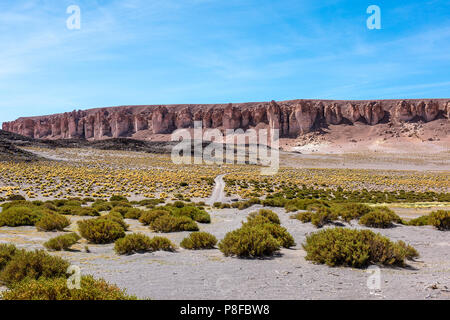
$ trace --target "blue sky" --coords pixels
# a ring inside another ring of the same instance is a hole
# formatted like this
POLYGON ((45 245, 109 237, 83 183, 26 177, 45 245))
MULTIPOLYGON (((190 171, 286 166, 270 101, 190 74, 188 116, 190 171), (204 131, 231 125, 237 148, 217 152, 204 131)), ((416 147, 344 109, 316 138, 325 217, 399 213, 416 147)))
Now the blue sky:
POLYGON ((450 1, 360 1, 318 0, 310 1, 272 0, 137 0, 41 1, 1 0, 0 8, 0 122, 12 120, 21 116, 41 115, 96 107, 139 104, 218 103, 316 98, 331 99, 420 98, 450 98, 450 1), (367 7, 373 3, 381 8, 381 30, 370 30, 366 28, 367 7), (66 26, 68 5, 78 5, 81 9, 81 30, 68 30, 66 26))

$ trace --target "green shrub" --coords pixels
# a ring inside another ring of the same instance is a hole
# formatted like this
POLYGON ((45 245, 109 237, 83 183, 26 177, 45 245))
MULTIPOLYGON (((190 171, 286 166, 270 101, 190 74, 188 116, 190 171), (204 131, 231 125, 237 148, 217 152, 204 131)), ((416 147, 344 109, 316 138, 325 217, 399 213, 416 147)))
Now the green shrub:
POLYGON ((10 287, 10 286, 23 280, 26 278, 33 279, 37 279, 41 277, 49 278, 60 277, 64 276, 69 266, 69 263, 61 258, 52 256, 42 250, 34 251, 17 250, 10 260, 0 273, 0 282, 10 287))
POLYGON ((138 204, 142 206, 146 206, 148 208, 152 208, 161 203, 164 203, 164 200, 162 199, 145 199, 138 202, 138 204))
POLYGON ((242 228, 253 227, 262 228, 268 231, 280 244, 282 247, 289 248, 296 245, 294 240, 292 236, 288 233, 287 229, 278 224, 274 223, 265 216, 261 215, 254 215, 253 217, 249 217, 247 222, 242 224, 242 228))
POLYGON ((213 249, 217 243, 217 240, 215 236, 211 234, 204 232, 193 232, 187 237, 183 239, 180 245, 184 248, 187 249, 193 250, 204 249, 213 249))
POLYGON ((7 200, 10 201, 25 200, 26 200, 25 197, 21 196, 23 195, 14 194, 9 196, 8 195, 7 200))
POLYGON ((337 205, 333 207, 333 211, 345 221, 349 222, 352 220, 357 219, 373 210, 368 206, 364 204, 356 203, 348 203, 350 204, 337 205))
POLYGON ((311 223, 318 228, 324 227, 323 226, 334 222, 338 218, 336 214, 328 208, 324 207, 320 207, 311 216, 311 223))
POLYGON ((70 220, 64 216, 56 213, 51 213, 47 212, 42 215, 42 216, 39 221, 35 224, 38 230, 43 231, 62 231, 67 227, 70 225, 70 220))
POLYGON ((92 243, 101 244, 111 243, 120 238, 125 237, 125 232, 122 226, 118 223, 110 219, 97 219, 84 220, 78 222, 78 226, 81 236, 86 239, 92 243))
POLYGON ((14 245, 10 244, 0 244, 0 271, 3 269, 12 258, 17 251, 17 249, 14 245))
POLYGON ((114 248, 115 252, 120 255, 147 252, 153 250, 151 243, 151 238, 145 235, 141 234, 130 234, 121 239, 116 240, 114 248))
POLYGON ((299 220, 304 223, 306 223, 311 222, 312 216, 314 213, 310 211, 305 211, 307 212, 300 212, 290 216, 291 219, 295 219, 299 220))
POLYGON ((244 227, 227 233, 224 238, 219 244, 219 248, 225 256, 250 257, 256 257, 271 256, 275 252, 280 249, 280 243, 272 236, 268 230, 260 226, 254 226, 250 227, 244 227))
POLYGON ((67 250, 79 240, 80 240, 80 236, 78 234, 74 233, 69 233, 71 234, 61 235, 53 238, 44 243, 44 247, 48 248, 47 249, 56 251, 67 250))
POLYGON ((117 223, 122 227, 124 231, 127 231, 129 227, 129 226, 124 220, 122 216, 119 212, 111 211, 109 214, 98 217, 97 219, 104 219, 113 221, 117 223))
POLYGON ((150 223, 150 227, 153 231, 166 233, 170 232, 189 231, 198 231, 199 229, 197 223, 191 219, 187 217, 181 216, 182 217, 177 217, 169 215, 162 215, 154 220, 150 223))
POLYGON ((254 212, 249 214, 248 219, 249 221, 257 216, 261 216, 266 218, 272 223, 278 224, 279 225, 281 223, 279 218, 277 214, 274 212, 270 210, 266 209, 261 209, 257 212, 254 212))
POLYGON ((150 245, 154 252, 155 251, 167 251, 172 252, 176 250, 176 245, 171 242, 168 238, 156 236, 151 239, 150 245))
POLYGON ((148 225, 152 223, 153 221, 162 216, 169 215, 170 215, 170 212, 165 210, 153 210, 149 211, 144 211, 141 215, 138 221, 145 225, 148 225))
POLYGON ((415 257, 417 253, 412 247, 408 246, 401 242, 395 243, 380 234, 376 234, 369 230, 358 230, 342 228, 330 228, 308 235, 303 246, 307 253, 306 259, 312 261, 322 264, 326 264, 330 266, 339 266, 364 267, 372 263, 376 264, 393 265, 403 266, 406 258, 410 259, 415 257))
POLYGON ((0 226, 7 226, 11 227, 24 226, 34 226, 38 222, 42 215, 42 211, 34 210, 28 207, 12 207, 0 213, 0 226))
POLYGON ((81 207, 83 203, 82 201, 75 199, 67 199, 67 200, 64 205, 65 206, 70 206, 81 207))
POLYGON ((294 239, 290 233, 288 232, 286 228, 281 226, 277 224, 264 224, 263 227, 279 242, 282 247, 286 248, 290 248, 296 245, 294 239))
POLYGON ((113 209, 113 207, 110 203, 102 201, 101 202, 97 202, 93 203, 91 207, 94 211, 99 212, 109 211, 113 209))
POLYGON ((110 201, 109 203, 113 208, 118 207, 127 207, 131 208, 132 207, 131 203, 130 203, 126 201, 110 201))
POLYGON ((65 205, 58 208, 58 212, 61 214, 65 215, 84 216, 99 216, 99 211, 96 210, 92 208, 87 207, 75 206, 65 205))
POLYGON ((425 215, 411 220, 406 224, 413 226, 421 226, 428 225, 430 224, 429 219, 429 215, 425 215))
POLYGON ((135 208, 128 208, 128 210, 126 212, 124 217, 128 219, 134 219, 138 220, 143 213, 145 211, 135 208))
POLYGON ((449 230, 450 228, 450 211, 440 210, 432 212, 429 216, 429 223, 435 227, 440 230, 449 230))
POLYGON ((39 206, 31 202, 23 200, 16 200, 14 201, 8 202, 1 205, 1 206, 3 209, 3 211, 5 211, 10 208, 15 207, 27 207, 33 209, 31 210, 39 209, 39 206))
POLYGON ((190 205, 183 205, 183 207, 178 207, 167 205, 168 206, 160 207, 168 211, 173 215, 179 217, 184 216, 182 217, 187 217, 197 222, 202 223, 210 223, 211 219, 209 214, 204 210, 198 207, 190 205))
POLYGON ((379 228, 388 228, 392 227, 394 222, 398 223, 402 223, 401 218, 392 211, 388 209, 382 208, 377 208, 364 215, 359 219, 359 223, 366 226, 370 227, 379 228))
POLYGON ((22 282, 16 285, 10 290, 5 291, 1 295, 2 300, 78 300, 136 300, 136 297, 127 295, 125 291, 120 289, 116 286, 108 283, 102 279, 97 280, 90 276, 81 276, 80 289, 70 289, 67 285, 67 279, 62 277, 51 279, 41 278, 37 280, 31 279, 22 282))
POLYGON ((118 195, 114 195, 110 198, 110 202, 115 202, 113 201, 122 202, 128 202, 128 199, 124 196, 118 195))

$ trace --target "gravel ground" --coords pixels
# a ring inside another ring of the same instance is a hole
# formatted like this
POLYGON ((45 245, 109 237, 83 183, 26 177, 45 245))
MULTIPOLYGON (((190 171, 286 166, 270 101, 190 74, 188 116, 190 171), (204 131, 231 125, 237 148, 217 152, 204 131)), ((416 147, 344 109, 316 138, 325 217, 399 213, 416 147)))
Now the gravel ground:
MULTIPOLYGON (((420 227, 400 226, 390 229, 372 229, 387 236, 393 240, 403 240, 416 248, 422 256, 416 261, 410 262, 408 268, 380 268, 381 282, 380 290, 370 290, 367 285, 368 278, 372 275, 366 270, 316 265, 304 259, 305 253, 301 246, 307 234, 317 230, 314 226, 290 219, 288 214, 281 208, 272 208, 280 216, 282 223, 295 238, 297 246, 292 249, 283 249, 278 256, 268 259, 241 259, 226 257, 217 249, 212 250, 192 251, 181 249, 174 253, 164 252, 118 256, 113 252, 113 245, 89 245, 90 253, 84 251, 85 243, 77 244, 71 252, 53 253, 68 259, 74 264, 79 266, 84 274, 92 274, 114 283, 141 298, 162 299, 450 299, 450 233, 436 230, 429 226, 420 227)), ((211 211, 212 223, 207 225, 200 225, 202 230, 213 233, 218 239, 222 239, 227 232, 238 228, 247 215, 261 206, 255 206, 245 210, 228 209, 211 211)), ((10 242, 29 249, 42 249, 42 243, 59 233, 38 233, 34 227, 25 227, 13 228, 1 227, 0 232, 0 242, 10 242)), ((141 232, 151 236, 156 235, 134 220, 127 220, 131 227, 131 232, 141 232)), ((167 234, 170 239, 178 244, 188 233, 179 233, 167 234)), ((74 223, 80 217, 71 217, 74 223)), ((361 228, 354 223, 350 227, 361 228)), ((76 228, 73 223, 70 228, 76 228)))

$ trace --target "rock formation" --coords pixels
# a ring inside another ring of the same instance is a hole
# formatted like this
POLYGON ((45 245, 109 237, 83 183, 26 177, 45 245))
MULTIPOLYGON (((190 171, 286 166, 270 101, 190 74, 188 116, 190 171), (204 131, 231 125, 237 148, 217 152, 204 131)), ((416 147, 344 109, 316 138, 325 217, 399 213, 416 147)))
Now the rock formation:
POLYGON ((169 134, 178 128, 192 128, 195 121, 201 121, 204 128, 218 128, 222 130, 242 128, 242 129, 267 127, 273 129, 279 129, 280 135, 286 137, 295 137, 329 125, 350 125, 357 122, 371 126, 384 121, 400 122, 417 121, 429 122, 441 117, 450 118, 450 100, 423 100, 389 100, 367 101, 295 100, 277 102, 200 105, 127 106, 85 110, 47 116, 20 118, 14 121, 3 123, 3 130, 38 139, 72 139, 76 138, 94 140, 123 137, 130 137, 139 132, 145 132, 138 137, 145 139, 154 134, 169 134))

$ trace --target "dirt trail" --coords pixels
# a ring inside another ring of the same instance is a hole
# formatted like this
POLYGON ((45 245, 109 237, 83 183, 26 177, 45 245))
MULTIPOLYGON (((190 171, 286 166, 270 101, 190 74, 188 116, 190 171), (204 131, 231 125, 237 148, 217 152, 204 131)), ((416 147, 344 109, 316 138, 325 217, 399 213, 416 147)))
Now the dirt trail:
POLYGON ((223 177, 227 174, 223 174, 218 176, 214 179, 215 185, 212 193, 210 198, 207 200, 207 204, 212 205, 216 202, 221 202, 225 203, 225 202, 229 201, 226 196, 224 189, 225 189, 225 183, 223 179, 223 177))

